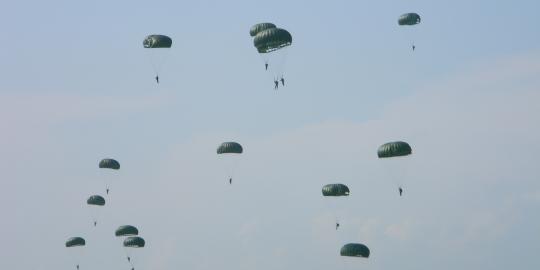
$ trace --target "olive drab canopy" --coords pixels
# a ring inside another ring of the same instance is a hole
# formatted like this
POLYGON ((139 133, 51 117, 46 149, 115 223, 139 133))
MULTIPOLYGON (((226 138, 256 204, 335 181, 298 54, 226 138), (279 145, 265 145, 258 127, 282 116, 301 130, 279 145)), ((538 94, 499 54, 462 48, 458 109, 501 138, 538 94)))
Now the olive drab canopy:
POLYGON ((397 142, 392 142, 386 143, 380 146, 377 153, 379 158, 389 158, 393 157, 406 156, 411 154, 412 150, 411 146, 407 143, 402 141, 395 141, 397 142))
POLYGON ((253 25, 250 29, 250 36, 252 37, 256 36, 259 32, 272 28, 276 28, 276 26, 275 24, 266 22, 267 23, 260 23, 253 25))
POLYGON ((421 20, 420 16, 416 13, 408 13, 401 15, 398 19, 398 24, 401 25, 415 25, 420 23, 421 21, 421 20))
POLYGON ((288 46, 292 44, 292 36, 287 30, 279 28, 272 28, 259 32, 254 38, 254 45, 257 49, 259 53, 268 53, 282 48, 288 46))
POLYGON ((66 241, 65 246, 68 247, 85 246, 85 240, 81 237, 71 237, 66 241))
POLYGON ((235 142, 223 142, 217 149, 217 154, 222 154, 233 153, 240 154, 243 152, 243 148, 242 147, 239 143, 235 142))
POLYGON ((145 246, 145 241, 143 238, 136 236, 132 236, 127 238, 126 238, 123 243, 124 248, 125 247, 136 248, 141 248, 145 246))
POLYGON ((144 48, 171 48, 172 44, 172 40, 170 37, 163 35, 149 35, 143 40, 143 44, 144 48))
POLYGON ((342 184, 330 184, 323 186, 322 191, 323 196, 349 196, 350 190, 349 192, 349 188, 346 185, 342 184))
POLYGON ((120 168, 120 163, 114 159, 108 158, 104 159, 102 159, 99 163, 99 168, 103 168, 110 169, 119 170, 120 168))
POLYGON ((125 225, 118 227, 116 231, 115 232, 115 236, 134 236, 138 235, 138 229, 135 227, 131 225, 125 225))
POLYGON ((362 244, 356 243, 350 243, 343 246, 340 251, 340 255, 342 256, 357 257, 361 257, 368 258, 370 254, 370 251, 368 247, 362 244))
POLYGON ((90 205, 102 206, 105 205, 105 200, 102 196, 98 195, 91 195, 87 200, 87 204, 90 205))

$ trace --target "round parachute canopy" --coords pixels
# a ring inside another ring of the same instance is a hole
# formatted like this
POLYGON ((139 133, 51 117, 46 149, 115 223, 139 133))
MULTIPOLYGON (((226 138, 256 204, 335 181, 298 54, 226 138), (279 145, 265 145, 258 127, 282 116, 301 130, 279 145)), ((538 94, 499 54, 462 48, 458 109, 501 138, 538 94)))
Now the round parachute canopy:
POLYGON ((149 35, 144 39, 143 44, 144 48, 171 48, 172 44, 172 40, 170 37, 163 35, 149 35))
POLYGON ((386 143, 382 145, 378 148, 378 157, 381 158, 386 158, 404 156, 410 155, 412 153, 412 149, 408 143, 401 141, 395 141, 397 142, 392 142, 386 143))
POLYGON ((357 257, 361 257, 368 258, 370 254, 370 251, 368 247, 362 244, 356 243, 350 243, 343 246, 340 251, 340 255, 342 256, 357 257))
POLYGON ((120 169, 120 163, 114 159, 106 158, 107 159, 102 159, 99 163, 99 168, 104 168, 118 170, 120 169))
POLYGON ((268 53, 282 48, 288 46, 292 44, 292 36, 287 30, 279 28, 271 28, 260 32, 255 36, 254 41, 254 45, 257 49, 259 53, 268 53))
POLYGON ((91 195, 87 200, 87 204, 90 205, 102 206, 105 205, 105 200, 102 196, 98 195, 91 195))
POLYGON ((250 29, 250 36, 254 37, 255 36, 260 32, 268 29, 275 28, 276 28, 276 26, 275 24, 266 22, 267 23, 260 23, 253 25, 250 29))
POLYGON ((223 142, 217 149, 217 154, 221 154, 232 153, 240 154, 243 152, 243 148, 242 147, 239 143, 235 142, 223 142))
POLYGON ((398 20, 398 24, 401 25, 415 25, 420 23, 421 21, 421 20, 420 16, 416 13, 407 13, 402 15, 401 15, 398 20))
POLYGON ((123 243, 123 246, 126 247, 137 248, 141 248, 145 246, 145 241, 143 238, 136 236, 132 236, 127 238, 126 238, 123 243))
POLYGON ((131 225, 125 225, 118 227, 116 231, 115 232, 115 236, 134 236, 138 235, 138 229, 135 227, 131 225))
POLYGON ((66 241, 65 246, 68 247, 85 246, 85 240, 81 237, 71 237, 66 241))
POLYGON ((350 190, 349 192, 349 188, 346 185, 342 184, 330 184, 323 186, 322 191, 323 196, 349 196, 350 190))

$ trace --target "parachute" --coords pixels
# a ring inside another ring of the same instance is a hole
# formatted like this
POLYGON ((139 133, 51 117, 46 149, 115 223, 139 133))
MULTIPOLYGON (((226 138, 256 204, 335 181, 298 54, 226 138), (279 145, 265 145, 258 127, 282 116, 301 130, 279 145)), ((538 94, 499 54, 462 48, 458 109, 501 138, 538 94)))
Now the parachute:
POLYGON ((125 249, 128 260, 132 267, 132 270, 134 270, 133 254, 135 249, 139 249, 144 247, 145 245, 145 240, 142 238, 138 236, 130 236, 126 238, 125 238, 123 242, 123 245, 125 249))
POLYGON ((79 266, 83 255, 83 251, 82 246, 83 248, 86 244, 85 239, 81 237, 70 237, 65 243, 65 245, 70 255, 69 257, 73 259, 73 263, 76 265, 76 269, 79 270, 79 266))
POLYGON ((349 188, 346 185, 342 184, 329 184, 324 186, 323 185, 322 192, 323 196, 335 196, 333 197, 342 196, 349 196, 350 190, 349 192, 349 188))
POLYGON ((105 200, 102 196, 98 195, 92 195, 87 199, 87 203, 91 209, 91 214, 93 221, 95 227, 97 225, 98 215, 98 208, 99 208, 105 205, 105 200))
POLYGON ((120 169, 120 164, 117 160, 110 158, 105 158, 100 161, 98 165, 100 169, 107 169, 105 170, 101 170, 100 174, 102 175, 100 177, 103 181, 106 189, 106 193, 108 196, 110 184, 111 183, 113 178, 116 178, 117 171, 120 169))
POLYGON ((370 254, 370 251, 368 247, 362 244, 356 243, 350 243, 345 245, 341 248, 340 253, 341 256, 354 257, 359 257, 368 258, 370 254))
POLYGON ((284 74, 283 70, 287 54, 287 49, 292 43, 292 35, 286 30, 278 27, 272 23, 259 23, 251 27, 250 34, 253 38, 253 44, 259 54, 262 58, 265 64, 265 69, 269 71, 269 73, 276 84, 274 89, 277 89, 279 80, 281 80, 283 86, 285 85, 284 80, 284 74))
POLYGON ((322 187, 322 194, 325 198, 325 202, 334 216, 336 227, 336 231, 340 225, 340 220, 343 215, 344 217, 343 210, 343 205, 344 201, 339 197, 345 197, 349 196, 350 191, 346 185, 337 183, 335 184, 328 184, 322 187))
POLYGON ((153 34, 147 36, 143 41, 143 46, 146 50, 149 60, 150 61, 156 77, 156 81, 159 85, 159 75, 161 71, 162 66, 165 61, 169 56, 170 52, 170 48, 172 47, 172 39, 165 35, 161 35, 153 34))
POLYGON ((243 153, 243 147, 239 143, 235 142, 224 142, 218 147, 216 151, 218 155, 223 157, 226 168, 229 179, 229 183, 232 184, 232 180, 234 176, 236 165, 238 161, 237 155, 243 153))
POLYGON ((131 225, 122 225, 124 226, 119 226, 115 232, 115 236, 119 237, 128 236, 137 236, 138 234, 138 229, 135 227, 131 225))
POLYGON ((406 156, 411 154, 412 153, 412 149, 408 143, 401 141, 395 141, 397 142, 392 142, 386 143, 380 146, 377 153, 379 158, 389 158, 393 157, 406 156))
POLYGON ((120 163, 114 159, 106 158, 104 159, 102 159, 99 163, 99 168, 110 169, 119 170, 120 168, 120 163))
POLYGON ((421 21, 421 17, 416 13, 404 13, 406 14, 402 14, 398 19, 398 25, 415 25, 420 23, 421 21))
MULTIPOLYGON (((402 14, 398 19, 398 25, 401 26, 413 26, 419 24, 421 21, 421 17, 416 13, 404 13, 406 14, 402 14)), ((414 52, 415 48, 414 42, 412 42, 412 43, 412 49, 414 52)))
POLYGON ((74 247, 85 246, 86 243, 84 238, 80 237, 72 237, 68 239, 65 244, 66 247, 74 247))
POLYGON ((276 25, 272 23, 258 23, 260 24, 256 24, 250 28, 250 36, 252 37, 256 36, 259 32, 272 28, 276 28, 276 25))
POLYGON ((235 142, 224 142, 219 146, 217 150, 217 154, 228 154, 233 153, 240 154, 243 152, 243 148, 242 147, 239 143, 235 142))
POLYGON ((396 141, 383 144, 378 148, 377 155, 380 160, 384 160, 383 165, 384 163, 384 170, 390 174, 390 178, 398 187, 399 192, 401 197, 403 191, 402 186, 402 179, 406 177, 407 173, 406 172, 409 166, 408 157, 412 154, 412 150, 411 146, 407 143, 402 141, 396 141))

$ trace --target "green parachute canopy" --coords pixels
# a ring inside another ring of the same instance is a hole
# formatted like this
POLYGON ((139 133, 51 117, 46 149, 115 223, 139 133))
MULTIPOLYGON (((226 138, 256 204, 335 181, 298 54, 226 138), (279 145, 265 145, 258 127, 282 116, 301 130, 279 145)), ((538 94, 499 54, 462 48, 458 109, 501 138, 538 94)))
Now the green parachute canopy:
POLYGON ((115 236, 134 236, 138 235, 138 229, 135 227, 131 225, 125 225, 118 227, 116 231, 115 232, 115 236))
POLYGON ((397 142, 392 142, 386 143, 382 145, 378 148, 378 157, 381 158, 389 158, 393 157, 406 156, 411 154, 412 150, 411 146, 407 143, 402 141, 395 141, 397 142))
POLYGON ((361 257, 368 258, 370 254, 370 251, 368 247, 362 244, 356 243, 350 243, 343 246, 340 251, 340 255, 342 256, 357 257, 361 257))
POLYGON ((129 237, 128 237, 124 240, 123 245, 125 247, 137 248, 141 248, 145 246, 145 241, 143 238, 136 236, 131 236, 129 237))
POLYGON ((398 24, 401 25, 415 25, 420 23, 421 21, 421 17, 416 13, 408 13, 401 15, 398 19, 398 24))
POLYGON ((102 206, 105 205, 105 200, 102 196, 98 195, 91 195, 87 200, 87 204, 90 205, 102 206))
POLYGON ((170 37, 163 35, 149 35, 144 39, 143 44, 144 48, 171 48, 172 44, 172 40, 170 37))
POLYGON ((223 142, 217 149, 217 154, 222 154, 233 153, 240 154, 243 152, 243 148, 242 147, 239 143, 235 142, 223 142))
POLYGON ((71 237, 66 241, 65 246, 68 247, 85 246, 85 240, 81 237, 71 237))
POLYGON ((339 184, 330 184, 323 186, 322 191, 323 196, 349 196, 350 190, 349 192, 349 188, 346 185, 337 183, 339 184))
POLYGON ((252 37, 256 36, 259 32, 269 29, 273 28, 277 28, 275 24, 266 22, 267 23, 260 23, 253 25, 250 29, 250 36, 252 37))
POLYGON ((108 158, 104 159, 102 159, 99 163, 99 168, 104 168, 118 170, 120 169, 120 163, 114 159, 108 158))
POLYGON ((288 46, 292 44, 292 36, 287 30, 279 28, 271 28, 260 32, 255 36, 254 41, 254 45, 257 49, 259 53, 268 53, 282 48, 288 46))

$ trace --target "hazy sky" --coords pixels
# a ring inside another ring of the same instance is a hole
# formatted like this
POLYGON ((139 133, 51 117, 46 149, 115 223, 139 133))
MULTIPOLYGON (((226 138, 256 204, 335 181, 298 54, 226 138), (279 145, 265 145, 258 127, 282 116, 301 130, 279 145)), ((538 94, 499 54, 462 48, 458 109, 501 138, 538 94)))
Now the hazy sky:
POLYGON ((109 1, 52 1, 6 1, 0 5, 0 75, 0 210, 0 269, 75 269, 63 243, 68 237, 80 235, 88 241, 80 269, 129 269, 119 240, 114 237, 115 228, 126 223, 137 226, 148 245, 135 256, 137 269, 247 270, 326 269, 539 269, 537 253, 540 248, 540 174, 539 169, 540 137, 540 1, 294 1, 109 1), (249 35, 249 28, 255 23, 269 21, 290 31, 294 38, 286 63, 286 87, 275 92, 249 35), (379 144, 400 139, 410 143, 414 151, 398 178, 406 192, 399 198, 395 183, 375 155, 379 144), (95 229, 86 202, 87 196, 104 192, 98 161, 108 156, 119 160, 122 166, 95 229), (141 42, 147 34, 165 34, 173 38, 173 48, 163 66, 159 88, 141 42), (226 169, 214 151, 222 141, 236 140, 244 146, 231 187, 227 182, 226 169), (322 185, 339 182, 349 185, 352 194, 331 208, 320 195, 322 185), (369 260, 339 257, 339 248, 350 241, 367 244, 372 252, 369 260), (413 11, 422 15, 422 23, 413 29, 397 26, 398 15, 413 11), (337 211, 342 225, 337 232, 333 224, 337 211), (418 46, 411 52, 411 39, 418 46))

